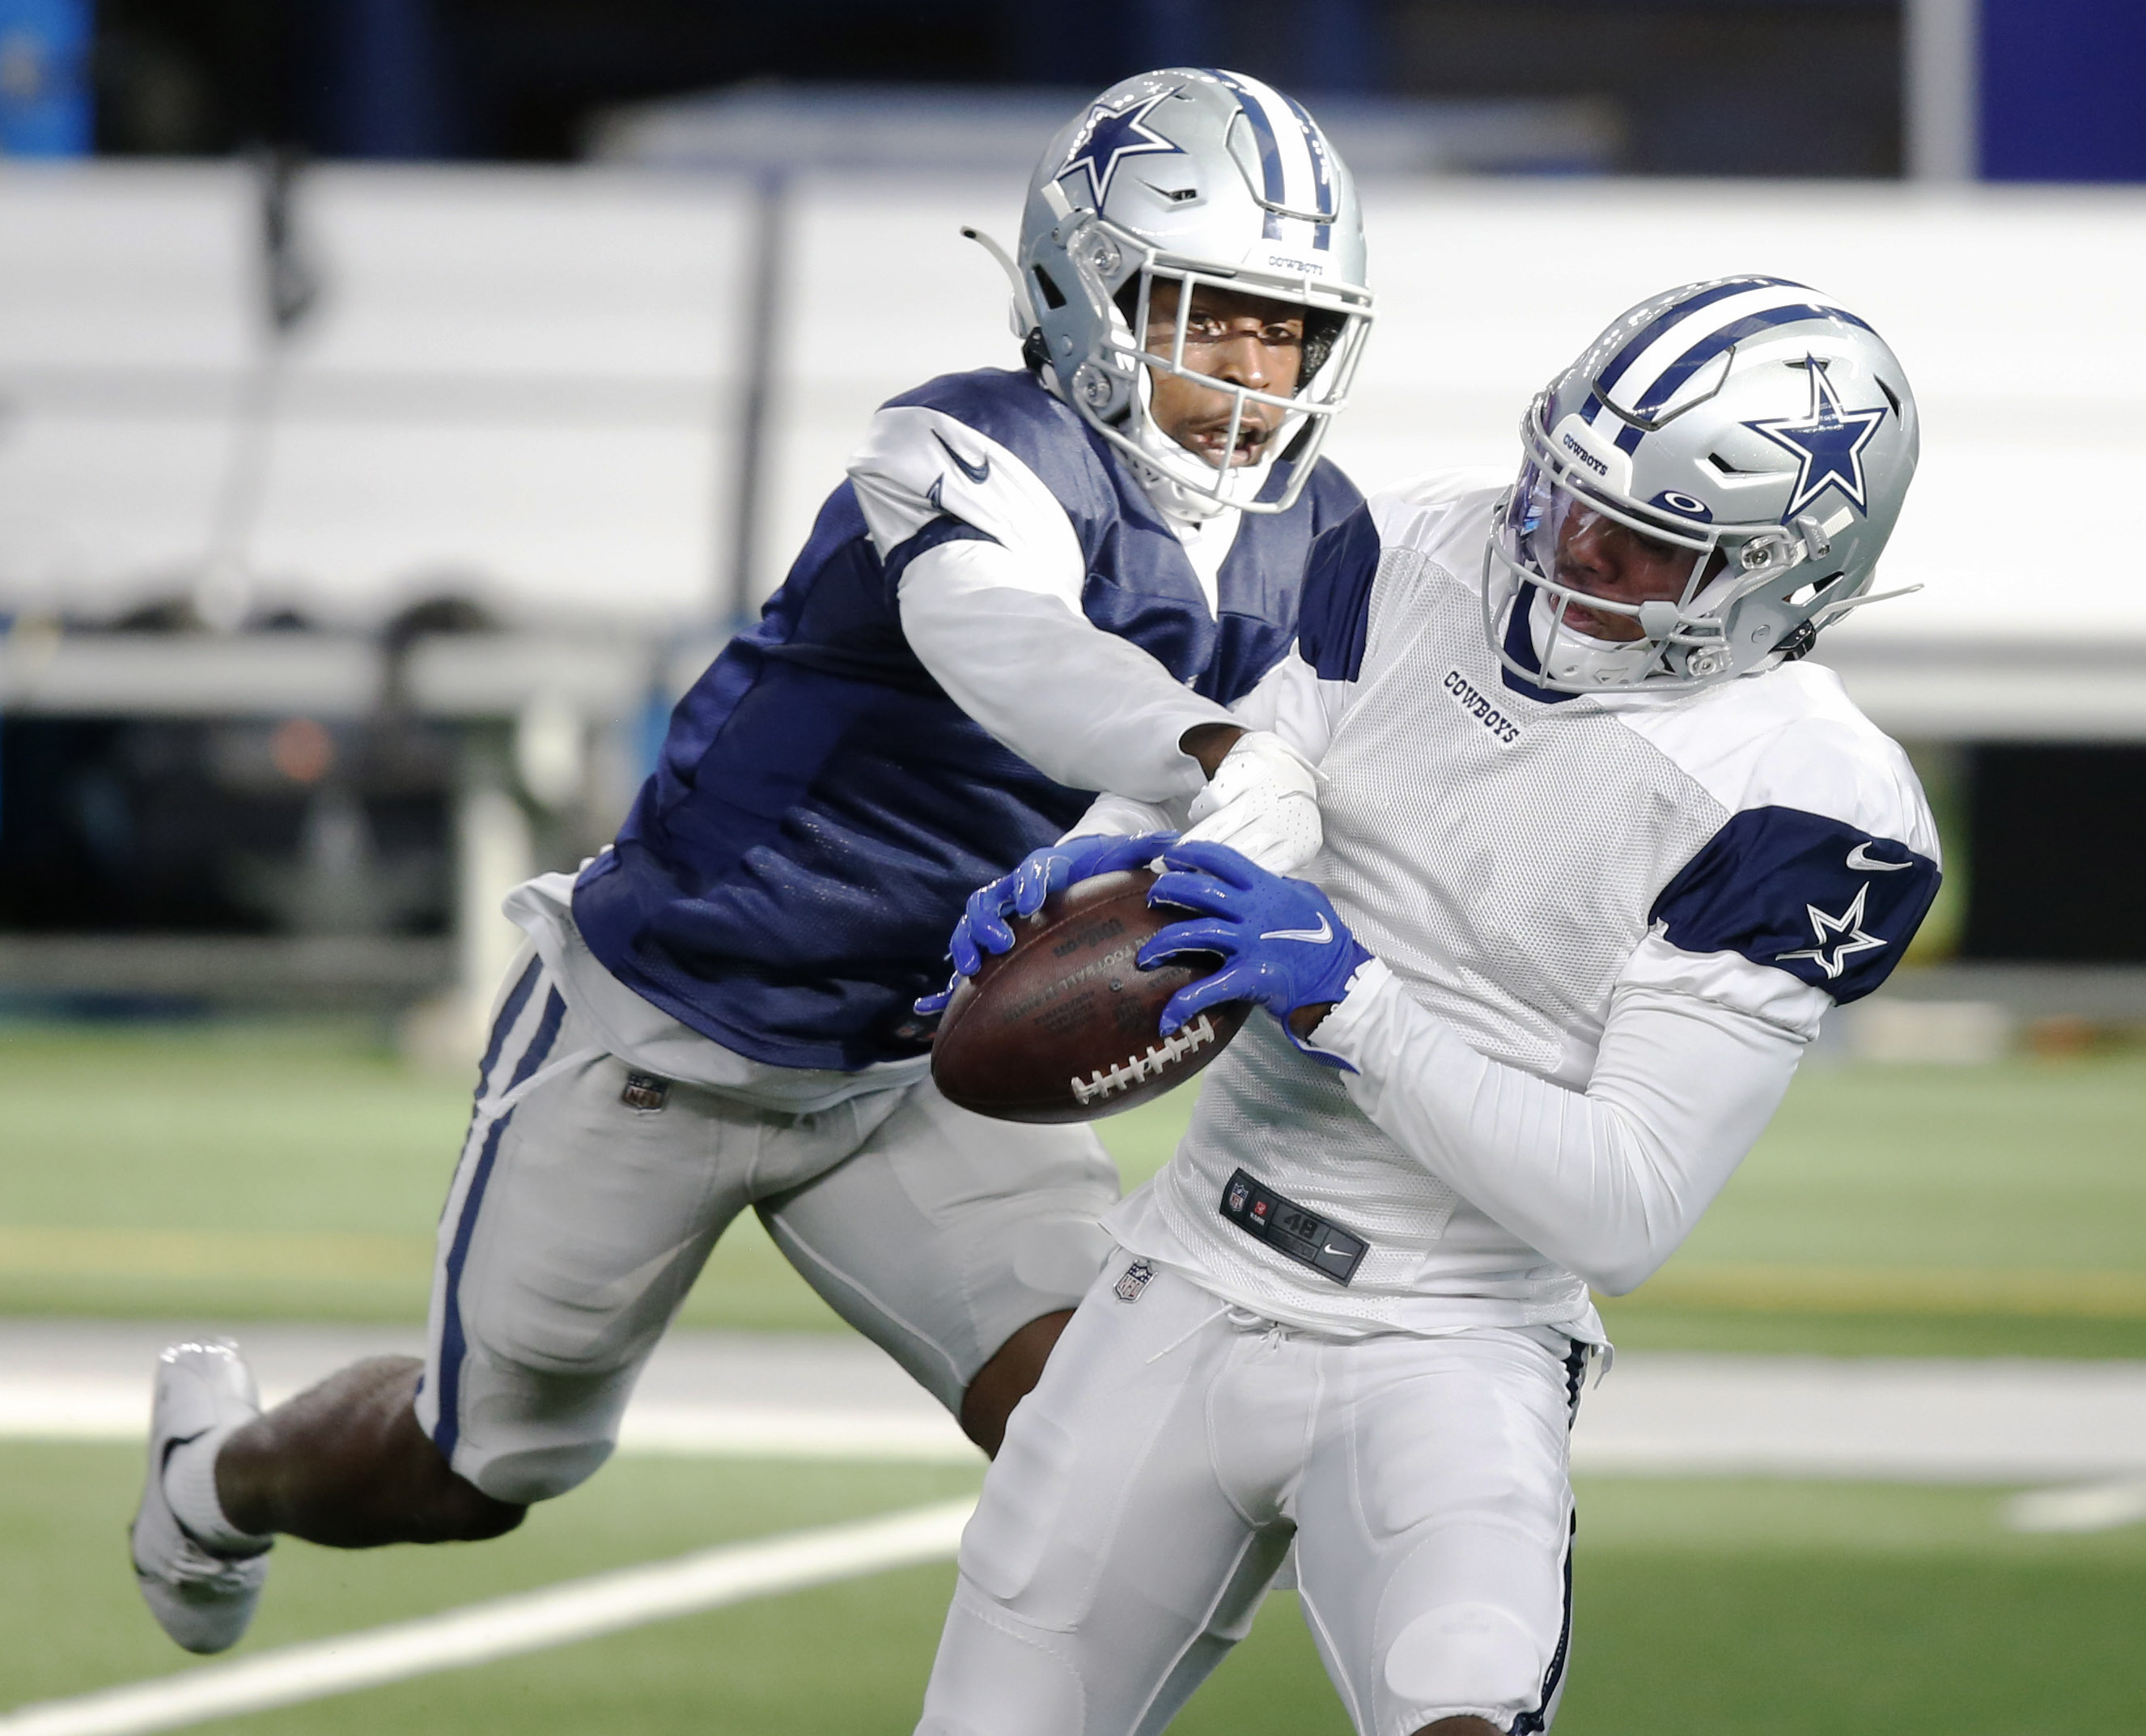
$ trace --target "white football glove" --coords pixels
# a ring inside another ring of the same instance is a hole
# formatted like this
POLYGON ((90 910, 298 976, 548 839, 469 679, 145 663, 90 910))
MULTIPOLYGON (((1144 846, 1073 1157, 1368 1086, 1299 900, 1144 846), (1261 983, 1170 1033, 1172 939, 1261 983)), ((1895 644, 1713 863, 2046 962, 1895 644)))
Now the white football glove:
POLYGON ((1185 840, 1216 842, 1235 850, 1261 868, 1275 874, 1290 875, 1309 864, 1320 850, 1323 835, 1316 799, 1315 776, 1309 763, 1275 733, 1260 731, 1245 733, 1234 744, 1190 806, 1185 840))

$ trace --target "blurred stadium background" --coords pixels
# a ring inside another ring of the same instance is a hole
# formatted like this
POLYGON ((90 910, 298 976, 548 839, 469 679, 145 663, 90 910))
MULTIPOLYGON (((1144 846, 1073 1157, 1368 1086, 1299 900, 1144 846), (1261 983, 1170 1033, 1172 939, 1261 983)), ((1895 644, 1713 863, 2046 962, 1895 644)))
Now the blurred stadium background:
MULTIPOLYGON (((1948 841, 1947 891, 1909 967, 1829 1029, 1775 1128, 1684 1254, 1608 1316, 1629 1358, 1582 1416, 1579 1655, 1560 1728, 1579 1736, 1632 1731, 2146 1728, 2146 599, 2127 548, 2146 444, 2146 11, 2124 0, 1107 0, 1075 10, 990 1, 795 0, 782 8, 634 0, 0 0, 0 1709, 179 1672, 120 1566, 147 1357, 173 1328, 232 1329, 292 1381, 421 1323, 432 1219, 460 1130, 476 1015, 515 940, 495 910, 508 885, 604 842, 650 761, 670 701, 774 584, 874 405, 935 372, 1014 362, 998 272, 957 225, 1011 237, 1035 152, 1085 94, 1143 65, 1234 64, 1307 98, 1363 180, 1381 323, 1335 455, 1367 487, 1437 466, 1510 462, 1525 397, 1616 308, 1671 282, 1753 267, 1819 282, 1869 315, 1911 370, 1926 415, 1924 464, 1883 580, 1926 588, 1834 629, 1819 654, 1920 766, 1948 841)), ((352 1558, 287 1545, 249 1654, 723 1544, 904 1509, 974 1489, 977 1464, 851 1342, 749 1222, 718 1253, 621 1461, 500 1545, 352 1558)), ((908 1729, 951 1576, 936 1561, 254 1716, 243 1727, 328 1732, 407 1716, 450 1729, 908 1729)), ((1284 1594, 1179 1729, 1345 1728, 1284 1594)), ((1130 1180, 1165 1158, 1185 1105, 1105 1124, 1130 1180)))

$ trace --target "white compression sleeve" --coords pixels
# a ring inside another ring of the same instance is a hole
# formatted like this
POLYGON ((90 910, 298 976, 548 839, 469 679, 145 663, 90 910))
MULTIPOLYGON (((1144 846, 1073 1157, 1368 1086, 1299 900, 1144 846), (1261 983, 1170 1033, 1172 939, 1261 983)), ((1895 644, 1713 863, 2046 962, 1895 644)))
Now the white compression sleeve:
MULTIPOLYGON (((1229 706, 1230 721, 1251 731, 1271 731, 1315 765, 1325 749, 1331 734, 1331 716, 1340 705, 1340 684, 1321 681, 1292 649, 1246 694, 1229 706)), ((1100 796, 1066 837, 1104 833, 1126 836, 1160 830, 1185 831, 1190 825, 1188 806, 1197 789, 1163 805, 1107 792, 1100 796)))
POLYGON ((1346 705, 1346 685, 1321 680, 1293 647, 1252 689, 1230 707, 1233 719, 1250 730, 1272 731, 1315 766, 1330 746, 1335 721, 1346 705))
POLYGON ((1022 587, 1013 568, 1017 557, 998 544, 975 539, 942 543, 919 556, 903 572, 897 595, 904 631, 912 651, 956 703, 1001 743, 1056 781, 1075 788, 1113 791, 1150 802, 1190 796, 1205 781, 1200 765, 1177 746, 1184 731, 1200 724, 1230 722, 1229 711, 1181 685, 1150 655, 1130 641, 1097 628, 1064 601, 1022 587))
POLYGON ((1503 1227, 1605 1292, 1620 1295, 1639 1285, 1677 1248, 1759 1137, 1784 1097, 1805 1040, 1777 1025, 1691 995, 1629 985, 1617 990, 1591 1078, 1584 1095, 1480 1055, 1376 962, 1365 967, 1310 1040, 1360 1070, 1345 1079, 1350 1095, 1382 1131, 1503 1227))

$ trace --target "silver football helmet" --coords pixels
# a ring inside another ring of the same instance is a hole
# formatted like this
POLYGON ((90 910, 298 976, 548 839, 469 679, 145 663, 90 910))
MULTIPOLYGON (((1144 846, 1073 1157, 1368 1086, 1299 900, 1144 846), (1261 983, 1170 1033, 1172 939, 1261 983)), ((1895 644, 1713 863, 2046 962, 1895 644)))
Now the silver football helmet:
POLYGON ((1485 627, 1501 661, 1527 681, 1562 692, 1694 688, 1804 654, 1824 626, 1870 601, 1875 564, 1894 526, 1918 459, 1919 418, 1902 367, 1888 347, 1861 318, 1807 287, 1774 277, 1742 277, 1683 286, 1630 309, 1533 402, 1521 424, 1525 460, 1518 481, 1502 502, 1485 564, 1485 627), (1642 558, 1681 589, 1670 599, 1621 602, 1586 588, 1584 538, 1631 532, 1642 558), (1634 623, 1632 638, 1598 636, 1570 625, 1569 611, 1600 626, 1619 616, 1634 623))
POLYGON ((1017 250, 1016 320, 1069 404, 1111 445, 1172 491, 1174 504, 1194 514, 1231 506, 1265 513, 1287 510, 1304 486, 1332 417, 1344 407, 1372 315, 1359 203, 1350 174, 1315 122, 1298 102, 1255 80, 1226 72, 1175 68, 1129 77, 1105 91, 1055 137, 1031 181, 1017 250), (1193 288, 1209 284, 1303 307, 1305 350, 1297 390, 1285 396, 1211 378, 1185 366, 1187 322, 1193 288), (1175 374, 1234 397, 1225 452, 1233 450, 1248 403, 1274 405, 1284 416, 1258 464, 1217 466, 1155 430, 1147 411, 1156 372, 1175 374), (1154 284, 1165 278, 1178 285, 1175 333, 1165 353, 1144 346, 1154 284), (1259 499, 1276 457, 1293 460, 1290 476, 1271 499, 1259 499))

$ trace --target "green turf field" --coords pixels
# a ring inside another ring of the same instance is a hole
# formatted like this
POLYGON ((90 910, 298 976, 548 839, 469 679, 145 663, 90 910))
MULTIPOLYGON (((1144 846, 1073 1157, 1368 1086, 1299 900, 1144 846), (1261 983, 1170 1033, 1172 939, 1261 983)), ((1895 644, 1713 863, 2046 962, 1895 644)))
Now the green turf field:
MULTIPOLYGON (((2020 1537, 2001 1528, 1995 1491, 1793 1484, 1595 1482, 1581 1485, 1575 1660, 1560 1736, 1812 1736, 1854 1727, 1946 1736, 2011 1736, 2056 1726, 2111 1730, 2146 1729, 2146 1675, 2136 1664, 2138 1612, 2146 1600, 2146 1527, 2086 1538, 2020 1537)), ((812 1736, 902 1736, 911 1727, 952 1578, 947 1566, 909 1569, 718 1610, 525 1658, 198 1728, 341 1736, 402 1725, 474 1736, 539 1736, 621 1729, 644 1736, 774 1732, 812 1736)), ((282 1544, 249 1653, 725 1541, 892 1509, 972 1489, 971 1471, 626 1459, 492 1545, 347 1554, 282 1544)), ((0 1708, 195 1667, 154 1629, 124 1570, 121 1529, 139 1474, 129 1449, 0 1446, 0 1535, 9 1540, 10 1571, 0 1578, 0 1708)), ((1277 1595, 1254 1633, 1173 1728, 1183 1736, 1347 1736, 1291 1597, 1277 1595)))
MULTIPOLYGON (((1851 1725, 1960 1736, 2009 1736, 2053 1726, 2146 1729, 2146 1674, 2136 1666, 2138 1611, 2146 1605, 2146 1525, 2091 1536, 2019 1536, 1999 1523, 2004 1491, 1775 1483, 1596 1481, 1582 1484, 1576 1652, 1560 1736, 1816 1736, 1851 1725)), ((363 1026, 0 1027, 0 1310, 184 1319, 419 1319, 438 1203, 467 1112, 465 1085, 412 1071, 363 1026)), ((2146 1355, 2146 1057, 2118 1055, 1969 1070, 1813 1070, 1686 1250, 1638 1295, 1607 1304, 1614 1333, 1627 1345, 1894 1353, 2146 1355)), ((911 1727, 951 1577, 941 1564, 757 1601, 517 1659, 227 1724, 303 1736, 405 1723, 463 1736, 733 1731, 901 1734, 911 1727)), ((973 1488, 968 1469, 623 1459, 497 1544, 348 1555, 285 1544, 250 1653, 733 1539, 885 1512, 973 1488)), ((137 1460, 127 1448, 0 1444, 0 1708, 193 1667, 152 1629, 122 1563, 137 1460)), ((1345 1731, 1290 1596, 1275 1597, 1253 1634, 1175 1728, 1200 1736, 1345 1731)), ((687 1309, 696 1324, 816 1328, 836 1324, 748 1220, 727 1240, 687 1309)), ((1167 1158, 1187 1105, 1170 1100, 1101 1125, 1130 1181, 1167 1158)))
MULTIPOLYGON (((188 1318, 283 1317, 416 1320, 422 1312, 433 1224, 467 1112, 465 1085, 410 1070, 364 1027, 302 1025, 0 1030, 0 1310, 188 1318)), ((1932 1354, 2146 1354, 2146 1059, 2134 1055, 1967 1069, 1814 1068, 1798 1080, 1778 1121, 1681 1254, 1644 1290, 1607 1306, 1615 1334, 1629 1345, 1932 1354)), ((749 1219, 727 1238, 686 1309, 689 1323, 762 1327, 836 1326, 749 1219)), ((1130 1181, 1152 1172, 1170 1150, 1188 1104, 1180 1096, 1099 1125, 1130 1181)))

